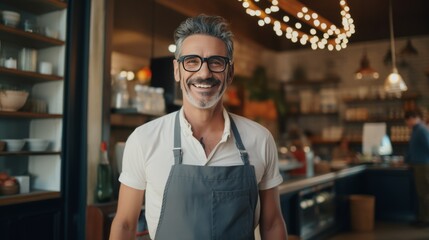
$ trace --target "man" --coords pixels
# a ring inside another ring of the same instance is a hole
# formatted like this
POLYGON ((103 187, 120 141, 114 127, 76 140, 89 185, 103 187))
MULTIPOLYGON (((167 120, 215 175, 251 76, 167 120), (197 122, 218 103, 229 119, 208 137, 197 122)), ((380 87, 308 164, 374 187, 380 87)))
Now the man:
POLYGON ((183 106, 181 110, 167 115, 140 126, 128 138, 124 152, 117 212, 113 222, 110 239, 134 239, 138 216, 145 196, 145 215, 151 238, 156 240, 189 239, 201 240, 212 239, 254 239, 254 229, 258 223, 262 239, 279 240, 287 239, 285 224, 280 210, 278 186, 282 181, 278 168, 277 150, 273 138, 269 132, 258 124, 242 117, 227 113, 222 104, 222 98, 228 85, 232 82, 234 70, 232 34, 224 18, 201 15, 183 22, 175 32, 176 51, 173 63, 175 80, 180 83, 183 95, 183 106))
POLYGON ((411 130, 411 135, 408 148, 408 153, 405 159, 407 163, 411 166, 414 176, 414 177, 418 200, 418 208, 417 221, 412 224, 418 227, 429 227, 429 131, 422 120, 422 115, 420 111, 414 110, 416 111, 407 111, 405 114, 405 120, 407 125, 411 130))

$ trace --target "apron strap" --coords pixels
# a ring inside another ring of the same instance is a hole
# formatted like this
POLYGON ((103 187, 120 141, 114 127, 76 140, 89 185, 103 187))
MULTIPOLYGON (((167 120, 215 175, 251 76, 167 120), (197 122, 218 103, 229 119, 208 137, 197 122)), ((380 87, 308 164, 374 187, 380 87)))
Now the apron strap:
POLYGON ((174 143, 173 152, 175 160, 175 164, 181 164, 182 162, 182 157, 181 138, 181 133, 180 120, 179 115, 180 111, 179 110, 176 114, 175 120, 174 135, 174 143))
POLYGON ((245 165, 249 165, 249 159, 248 154, 243 144, 238 130, 233 120, 231 115, 229 114, 230 121, 232 130, 235 140, 236 145, 240 153, 240 156, 245 165))
MULTIPOLYGON (((180 112, 179 110, 176 114, 175 120, 174 137, 174 143, 173 152, 175 160, 175 164, 181 164, 182 162, 182 154, 181 141, 180 114, 179 116, 180 112)), ((232 131, 235 139, 235 143, 240 153, 240 156, 244 164, 245 165, 249 165, 249 159, 248 154, 243 144, 238 130, 231 116, 232 115, 229 115, 232 131)))

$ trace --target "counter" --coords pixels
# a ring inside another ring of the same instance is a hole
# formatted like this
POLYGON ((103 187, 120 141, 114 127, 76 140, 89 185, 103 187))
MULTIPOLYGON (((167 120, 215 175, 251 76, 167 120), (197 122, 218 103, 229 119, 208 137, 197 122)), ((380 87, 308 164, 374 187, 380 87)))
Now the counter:
POLYGON ((299 235, 303 240, 312 239, 322 239, 336 232, 350 229, 349 196, 356 194, 366 194, 376 196, 375 216, 377 220, 392 220, 407 221, 415 217, 415 190, 413 186, 413 178, 408 166, 396 166, 384 164, 365 164, 350 166, 340 170, 323 174, 317 174, 313 176, 286 176, 283 183, 279 187, 282 212, 290 234, 299 235))
POLYGON ((334 172, 327 173, 323 174, 316 174, 313 176, 293 176, 285 179, 283 183, 279 187, 279 193, 284 194, 293 192, 298 191, 310 187, 331 181, 335 181, 336 179, 344 177, 362 172, 367 169, 367 165, 356 165, 358 166, 353 166, 334 172))

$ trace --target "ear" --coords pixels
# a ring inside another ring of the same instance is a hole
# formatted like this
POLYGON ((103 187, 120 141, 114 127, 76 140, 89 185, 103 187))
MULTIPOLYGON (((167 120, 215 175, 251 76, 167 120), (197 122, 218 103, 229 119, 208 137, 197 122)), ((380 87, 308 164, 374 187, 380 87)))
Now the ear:
POLYGON ((229 79, 227 81, 228 83, 229 86, 232 82, 234 74, 234 64, 231 64, 229 68, 228 74, 227 78, 229 79))
POLYGON ((174 70, 174 77, 176 82, 180 82, 180 71, 179 73, 180 63, 175 59, 173 60, 174 70))

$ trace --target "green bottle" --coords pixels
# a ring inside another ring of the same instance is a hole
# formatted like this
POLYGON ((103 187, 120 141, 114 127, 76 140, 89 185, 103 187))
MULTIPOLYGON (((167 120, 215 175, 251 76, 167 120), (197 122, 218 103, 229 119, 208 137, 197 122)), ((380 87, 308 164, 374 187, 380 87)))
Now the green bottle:
POLYGON ((106 142, 102 142, 100 150, 101 150, 100 159, 100 161, 98 165, 97 174, 97 181, 95 197, 97 202, 99 203, 108 202, 112 200, 113 193, 112 180, 112 173, 108 158, 107 150, 107 146, 106 142))

